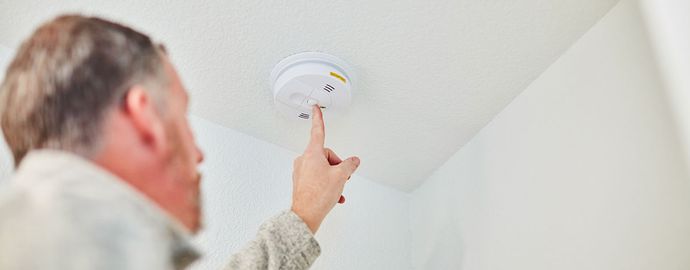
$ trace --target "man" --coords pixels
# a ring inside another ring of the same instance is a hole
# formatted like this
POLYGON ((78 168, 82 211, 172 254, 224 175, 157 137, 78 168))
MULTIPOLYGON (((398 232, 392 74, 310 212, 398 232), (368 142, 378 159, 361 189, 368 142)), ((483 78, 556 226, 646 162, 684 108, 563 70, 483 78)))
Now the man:
MULTIPOLYGON (((195 168, 204 158, 195 144, 186 116, 188 96, 163 47, 152 43, 148 37, 127 27, 101 19, 79 16, 62 16, 41 26, 23 43, 9 67, 0 90, 0 120, 5 138, 13 154, 17 169, 11 181, 0 189, 0 269, 182 269, 199 257, 188 241, 189 235, 200 230, 199 175, 195 168)), ((230 258, 229 269, 304 269, 309 267, 320 253, 319 245, 313 237, 322 221, 337 202, 343 203, 342 191, 346 181, 359 165, 359 159, 355 157, 342 160, 332 151, 324 147, 324 126, 320 109, 315 105, 310 142, 305 152, 294 161, 292 205, 290 209, 265 222, 260 228, 256 238, 241 251, 230 258)))

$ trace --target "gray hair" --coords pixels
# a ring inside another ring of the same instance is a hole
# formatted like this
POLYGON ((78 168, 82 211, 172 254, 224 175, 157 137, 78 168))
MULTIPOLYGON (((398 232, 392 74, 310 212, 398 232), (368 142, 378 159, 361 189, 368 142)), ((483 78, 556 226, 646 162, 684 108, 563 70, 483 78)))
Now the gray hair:
POLYGON ((149 37, 128 27, 99 18, 76 15, 65 15, 41 25, 21 46, 6 72, 5 79, 0 88, 0 124, 7 143, 13 153, 16 167, 30 150, 44 148, 65 150, 87 157, 95 153, 99 145, 105 112, 121 104, 128 90, 135 84, 145 85, 159 107, 163 101, 163 87, 167 82, 162 54, 165 49, 154 44, 149 37))

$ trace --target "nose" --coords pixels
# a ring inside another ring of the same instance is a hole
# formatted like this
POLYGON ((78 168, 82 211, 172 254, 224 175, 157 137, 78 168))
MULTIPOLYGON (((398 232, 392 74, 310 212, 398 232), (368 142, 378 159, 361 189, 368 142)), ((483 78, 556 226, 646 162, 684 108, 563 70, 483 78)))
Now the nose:
POLYGON ((195 145, 196 154, 197 160, 197 164, 198 164, 202 163, 204 159, 204 155, 202 151, 198 146, 199 145, 195 145))

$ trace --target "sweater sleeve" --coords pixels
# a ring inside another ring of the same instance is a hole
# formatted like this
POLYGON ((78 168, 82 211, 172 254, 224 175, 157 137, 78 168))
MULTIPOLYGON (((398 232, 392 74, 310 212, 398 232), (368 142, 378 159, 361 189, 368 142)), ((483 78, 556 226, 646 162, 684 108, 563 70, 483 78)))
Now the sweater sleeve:
POLYGON ((287 270, 308 269, 320 254, 320 246, 303 220, 292 211, 286 211, 263 223, 257 234, 256 238, 249 243, 240 251, 232 256, 225 270, 240 269, 276 269, 287 270))

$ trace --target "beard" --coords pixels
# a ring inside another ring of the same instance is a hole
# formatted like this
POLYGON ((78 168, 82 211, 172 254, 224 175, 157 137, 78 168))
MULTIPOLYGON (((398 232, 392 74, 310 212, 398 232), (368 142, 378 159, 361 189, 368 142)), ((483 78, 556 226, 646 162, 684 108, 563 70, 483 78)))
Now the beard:
POLYGON ((194 162, 190 152, 185 148, 181 137, 175 125, 171 123, 166 126, 166 135, 170 144, 170 151, 166 162, 169 166, 177 185, 181 185, 186 187, 185 198, 181 198, 184 202, 184 210, 193 231, 196 231, 201 228, 201 212, 202 212, 200 187, 201 173, 196 170, 196 163, 194 162))

